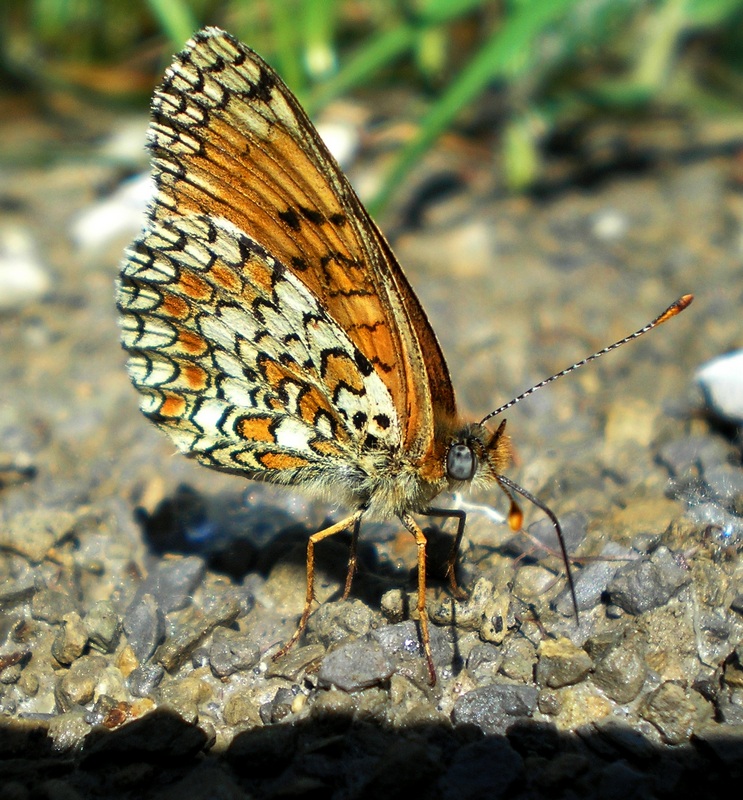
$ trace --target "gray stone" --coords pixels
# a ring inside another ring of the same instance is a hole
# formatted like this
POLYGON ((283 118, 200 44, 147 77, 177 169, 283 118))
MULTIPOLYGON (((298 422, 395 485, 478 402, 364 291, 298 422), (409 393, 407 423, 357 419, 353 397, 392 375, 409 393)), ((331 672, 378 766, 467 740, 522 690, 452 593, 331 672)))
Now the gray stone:
POLYGON ((581 682, 587 675, 591 668, 592 664, 590 657, 583 649, 578 647, 565 637, 556 640, 546 639, 541 642, 538 650, 539 658, 536 669, 536 680, 539 686, 546 686, 550 688, 559 688, 581 682))
POLYGON ((612 603, 629 613, 637 615, 666 604, 679 589, 691 581, 690 573, 675 561, 672 553, 666 547, 659 547, 648 559, 644 558, 630 563, 620 568, 608 587, 608 592, 612 603))
POLYGON ((88 631, 88 638, 91 647, 103 653, 113 652, 118 644, 121 629, 121 625, 118 615, 109 601, 98 601, 92 605, 85 617, 84 621, 88 631))
MULTIPOLYGON (((418 627, 413 620, 406 620, 399 623, 379 627, 371 632, 371 637, 381 645, 388 657, 401 667, 404 663, 408 667, 415 663, 417 667, 423 664, 424 655, 418 627)), ((453 656, 453 647, 444 629, 433 625, 429 625, 429 631, 431 650, 434 663, 438 668, 451 664, 453 656)))
POLYGON ((665 465, 673 476, 682 476, 695 469, 704 472, 711 467, 724 463, 727 459, 729 450, 720 439, 708 436, 689 436, 684 438, 672 440, 661 447, 658 456, 659 460, 665 465))
POLYGON ((322 604, 310 618, 307 629, 308 639, 313 642, 320 642, 327 647, 343 640, 349 636, 365 636, 371 629, 374 616, 372 610, 365 604, 359 600, 347 600, 349 601, 327 602, 322 604))
MULTIPOLYGON (((615 542, 609 542, 603 547, 600 555, 578 571, 574 573, 574 581, 577 604, 579 611, 587 611, 599 605, 609 583, 624 563, 621 559, 629 555, 632 551, 628 548, 615 542)), ((556 607, 559 612, 566 616, 574 616, 572 597, 567 587, 557 599, 556 607)))
POLYGON ((50 549, 70 534, 78 519, 75 514, 57 509, 44 508, 39 510, 19 512, 0 527, 0 549, 8 549, 21 555, 33 564, 41 563, 50 549))
POLYGON ((151 696, 161 681, 165 673, 164 668, 158 664, 143 664, 132 671, 129 675, 127 681, 131 692, 134 697, 146 697, 151 696))
MULTIPOLYGON (((28 572, 13 579, 7 578, 0 583, 0 610, 8 610, 27 601, 33 597, 36 591, 35 581, 32 568, 28 567, 28 572)), ((0 629, 0 641, 2 638, 2 632, 0 629)))
POLYGON ((259 712, 261 720, 266 724, 275 724, 284 721, 287 717, 291 715, 294 701, 297 693, 288 687, 281 687, 275 694, 272 700, 263 704, 260 708, 259 712))
POLYGON ((165 639, 165 619, 153 596, 149 594, 143 594, 136 602, 129 605, 123 620, 123 626, 128 641, 140 663, 145 663, 150 659, 158 646, 165 639))
POLYGON ((641 715, 658 729, 667 744, 679 744, 688 741, 695 729, 699 726, 700 718, 706 716, 711 720, 712 712, 711 706, 696 693, 672 682, 665 682, 644 699, 640 712, 641 715))
POLYGON ((328 688, 333 686, 348 692, 356 691, 385 681, 393 674, 394 668, 392 661, 388 658, 383 648, 377 641, 364 639, 350 642, 341 646, 327 654, 321 663, 318 675, 319 685, 328 688))
POLYGON ((225 630, 219 630, 214 633, 213 641, 209 650, 209 664, 215 676, 220 678, 225 677, 237 671, 250 669, 256 664, 260 656, 259 648, 251 643, 243 633, 225 630))
POLYGON ((62 665, 72 664, 83 652, 88 640, 88 632, 87 628, 77 612, 72 611, 63 617, 62 625, 52 645, 51 652, 55 659, 62 665))
POLYGON ((87 655, 79 658, 58 680, 55 691, 55 696, 59 709, 64 712, 69 710, 77 705, 85 705, 92 700, 97 686, 107 666, 107 660, 101 655, 87 655))
POLYGON ((182 558, 166 559, 158 562, 139 587, 131 605, 137 604, 144 594, 152 595, 159 609, 165 614, 184 608, 189 604, 194 593, 203 580, 206 569, 204 559, 197 556, 186 556, 182 558))
POLYGON ((594 683, 605 692, 607 696, 619 703, 623 704, 632 701, 639 693, 644 683, 647 672, 643 659, 630 641, 622 640, 602 653, 594 665, 592 678, 594 683))
POLYGON ((467 670, 474 675, 481 675, 484 677, 491 677, 496 673, 502 662, 503 656, 502 648, 498 647, 490 642, 480 642, 473 647, 468 654, 466 662, 467 670))
MULTIPOLYGON (((532 539, 525 539, 525 550, 533 557, 537 559, 545 558, 549 555, 560 555, 560 548, 555 527, 548 518, 543 518, 529 525, 528 531, 532 539), (543 549, 535 549, 533 539, 543 544, 543 549)), ((575 552, 586 537, 588 521, 586 515, 580 512, 569 512, 561 517, 559 521, 563 536, 565 546, 568 553, 575 552)))
POLYGON ((729 464, 719 464, 705 471, 704 480, 711 496, 739 517, 743 515, 743 468, 729 464))
POLYGON ((61 624, 65 616, 77 609, 76 604, 68 594, 60 591, 47 589, 42 589, 33 596, 31 607, 31 614, 34 619, 51 623, 52 624, 61 624))
POLYGON ((534 685, 494 684, 473 690, 457 699, 452 712, 452 720, 455 725, 473 724, 489 735, 505 734, 511 725, 524 718, 531 717, 537 707, 538 691, 534 685))
POLYGON ((215 600, 201 617, 174 630, 160 646, 155 653, 155 659, 164 666, 167 671, 172 672, 178 669, 190 656, 193 651, 208 635, 215 628, 221 625, 229 625, 237 618, 240 612, 240 604, 235 597, 229 595, 215 600))

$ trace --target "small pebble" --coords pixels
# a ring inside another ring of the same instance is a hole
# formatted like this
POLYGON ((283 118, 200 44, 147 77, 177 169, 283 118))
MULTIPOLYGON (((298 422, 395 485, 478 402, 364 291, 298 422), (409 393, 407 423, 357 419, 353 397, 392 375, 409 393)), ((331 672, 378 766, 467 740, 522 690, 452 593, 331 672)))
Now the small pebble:
POLYGON ((317 644, 291 648, 287 654, 276 660, 270 659, 266 672, 266 677, 283 677, 294 682, 311 665, 319 661, 325 654, 326 650, 323 645, 317 644))
POLYGON ((658 458, 667 468, 673 476, 682 476, 693 470, 700 470, 704 472, 713 467, 726 462, 730 450, 720 439, 708 436, 688 436, 672 440, 663 445, 659 451, 658 458))
POLYGON ((569 640, 565 638, 546 639, 541 642, 538 651, 539 658, 536 670, 536 678, 538 685, 553 688, 558 688, 578 683, 583 680, 591 669, 592 663, 589 655, 583 649, 576 646, 569 640))
POLYGON ((699 368, 695 376, 695 380, 702 390, 708 407, 717 417, 733 425, 739 426, 743 425, 743 351, 738 350, 716 358, 699 368))
POLYGON ((636 648, 621 639, 613 646, 604 651, 593 666, 592 681, 611 698, 621 704, 627 703, 636 698, 644 684, 647 674, 647 670, 641 654, 637 652, 636 648))
POLYGON ((78 519, 77 515, 56 509, 44 508, 39 510, 20 512, 0 526, 0 549, 8 549, 20 554, 34 564, 41 563, 51 548, 59 543, 69 535, 78 519))
POLYGON ((494 684, 473 690, 457 699, 452 712, 452 720, 455 725, 473 724, 479 727, 486 735, 503 735, 507 733, 508 728, 520 719, 531 717, 537 707, 538 691, 534 685, 502 684, 494 684))
MULTIPOLYGON (((405 664, 408 668, 414 663, 418 666, 424 666, 423 651, 418 626, 412 619, 392 625, 382 626, 372 631, 370 636, 381 645, 385 652, 399 667, 405 664)), ((438 668, 451 664, 453 656, 453 646, 446 633, 446 629, 433 625, 429 625, 430 644, 434 663, 438 668)))
POLYGON ((62 665, 70 665, 80 657, 87 643, 88 637, 88 630, 78 613, 73 611, 63 617, 62 624, 52 645, 51 652, 55 659, 62 665))
POLYGON ((129 675, 127 680, 131 692, 134 697, 147 697, 152 695, 154 691, 160 683, 165 673, 164 668, 158 664, 145 664, 134 669, 129 675))
POLYGON ((257 706, 253 697, 241 691, 236 691, 231 694, 225 702, 223 710, 223 716, 226 724, 233 727, 249 724, 252 726, 258 725, 262 720, 257 706))
POLYGON ((0 228, 0 313, 16 311, 40 299, 51 287, 50 275, 45 265, 40 261, 34 240, 30 232, 18 225, 5 225, 0 228))
POLYGON ((691 577, 688 571, 678 564, 669 550, 660 546, 649 558, 643 558, 625 565, 618 570, 608 587, 608 594, 612 603, 630 614, 637 615, 666 604, 679 589, 690 582, 691 577))
POLYGON ((260 656, 259 648, 251 643, 246 636, 238 631, 230 631, 223 629, 215 632, 209 652, 209 663, 212 671, 216 677, 222 678, 241 670, 247 670, 256 664, 260 656))
POLYGON ((678 684, 667 681, 651 693, 643 702, 641 714, 659 730, 665 742, 669 744, 679 744, 688 740, 700 721, 700 717, 707 711, 707 716, 711 719, 712 709, 694 690, 687 690, 678 684))
POLYGON ((128 642, 140 663, 145 663, 150 659, 158 646, 165 639, 165 617, 151 594, 143 594, 128 607, 123 620, 123 626, 128 642))
POLYGON ((121 625, 118 615, 109 601, 98 601, 92 605, 84 619, 88 632, 89 643, 91 647, 103 653, 110 653, 116 648, 121 630, 121 625))
POLYGON ((31 606, 31 614, 34 619, 48 622, 52 624, 61 624, 66 615, 76 610, 76 605, 73 599, 66 593, 56 590, 42 589, 34 595, 31 606))
POLYGON ((380 643, 373 640, 357 640, 341 646, 326 655, 321 663, 318 675, 319 685, 326 688, 334 686, 347 692, 352 692, 381 683, 389 678, 395 669, 380 643))
POLYGON ((512 636, 504 641, 502 660, 500 672, 507 677, 515 681, 532 682, 534 674, 534 667, 537 661, 536 647, 527 638, 520 636, 512 636))
POLYGON ((189 556, 181 558, 161 560, 139 587, 131 604, 136 604, 143 595, 148 594, 153 597, 159 609, 165 614, 184 608, 190 603, 194 592, 203 580, 206 569, 205 560, 196 556, 189 556))
POLYGON ((155 654, 155 659, 164 666, 166 670, 170 672, 174 671, 189 659, 190 655, 215 627, 229 625, 238 617, 240 610, 240 604, 234 596, 217 597, 212 607, 204 609, 203 616, 192 622, 179 627, 167 636, 164 642, 160 645, 155 654))
MULTIPOLYGON (((622 560, 632 553, 631 549, 616 542, 609 542, 603 547, 599 556, 574 573, 574 584, 577 603, 579 611, 587 611, 599 605, 609 583, 617 572, 626 562, 622 560)), ((575 613, 569 588, 565 588, 556 601, 556 608, 561 614, 572 617, 575 613)))
POLYGON ((101 655, 86 655, 77 659, 71 667, 60 676, 55 691, 58 706, 61 711, 68 711, 77 705, 85 705, 92 700, 97 687, 107 667, 107 660, 101 655))
POLYGON ((146 208, 154 192, 154 182, 149 174, 143 174, 127 180, 110 196, 80 212, 72 222, 71 235, 76 246, 82 250, 93 251, 100 250, 113 240, 120 239, 125 240, 134 236, 143 226, 146 208))
POLYGON ((295 691, 286 687, 282 687, 276 693, 271 701, 263 704, 260 708, 260 717, 264 724, 275 724, 283 721, 292 714, 292 709, 295 698, 295 691))
POLYGON ((319 641, 327 647, 350 636, 364 636, 371 630, 373 619, 373 612, 371 608, 359 600, 341 601, 323 603, 311 617, 308 624, 307 633, 310 640, 319 641))

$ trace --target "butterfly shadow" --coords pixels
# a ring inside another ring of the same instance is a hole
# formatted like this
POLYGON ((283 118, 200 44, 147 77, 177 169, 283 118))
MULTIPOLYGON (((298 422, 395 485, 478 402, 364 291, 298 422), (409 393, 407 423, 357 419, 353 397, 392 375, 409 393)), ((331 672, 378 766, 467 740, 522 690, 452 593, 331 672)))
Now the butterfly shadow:
MULTIPOLYGON (((151 512, 138 509, 137 516, 149 551, 154 559, 169 555, 196 556, 202 559, 209 570, 228 576, 235 583, 255 587, 255 581, 284 580, 271 593, 292 598, 291 605, 301 608, 306 570, 307 543, 311 534, 335 521, 328 509, 299 498, 294 502, 302 507, 287 506, 287 491, 259 485, 242 492, 224 492, 208 495, 183 482, 151 512)), ((408 620, 415 609, 415 591, 417 571, 414 541, 408 532, 396 523, 363 522, 357 546, 357 559, 349 597, 344 598, 352 541, 351 531, 344 531, 318 544, 315 555, 316 595, 319 602, 314 611, 330 604, 335 609, 325 608, 322 616, 332 615, 339 629, 344 629, 344 617, 353 613, 347 600, 361 602, 374 615, 386 617, 388 622, 408 620), (384 597, 394 595, 393 608, 385 607, 384 597)), ((444 595, 448 592, 447 564, 454 535, 435 523, 424 529, 427 540, 427 574, 429 586, 439 587, 444 595)), ((453 650, 451 668, 456 675, 465 664, 457 648, 456 636, 450 637, 453 650)), ((467 570, 465 586, 471 582, 467 570)), ((313 614, 308 629, 313 629, 313 614)))

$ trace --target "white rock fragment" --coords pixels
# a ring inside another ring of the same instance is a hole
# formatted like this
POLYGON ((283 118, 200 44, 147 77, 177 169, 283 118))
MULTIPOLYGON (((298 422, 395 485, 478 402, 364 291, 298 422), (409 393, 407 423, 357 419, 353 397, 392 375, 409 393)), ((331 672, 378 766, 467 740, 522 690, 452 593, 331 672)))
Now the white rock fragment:
POLYGON ((74 243, 81 251, 98 251, 114 239, 128 237, 132 238, 144 227, 146 207, 154 194, 154 182, 149 174, 142 174, 123 183, 112 195, 81 212, 71 225, 71 236, 74 243))
POLYGON ((32 235, 24 227, 7 225, 0 228, 0 312, 14 311, 37 300, 49 289, 51 281, 48 269, 41 263, 32 235))
POLYGON ((695 378, 703 393, 709 409, 720 418, 736 425, 743 425, 743 349, 723 355, 712 360, 698 369, 695 378))

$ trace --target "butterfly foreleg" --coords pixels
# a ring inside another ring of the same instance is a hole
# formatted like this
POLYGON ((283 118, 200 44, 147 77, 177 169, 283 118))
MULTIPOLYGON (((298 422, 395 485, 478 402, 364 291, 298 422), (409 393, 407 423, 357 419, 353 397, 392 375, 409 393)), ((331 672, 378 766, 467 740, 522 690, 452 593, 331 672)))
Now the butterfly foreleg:
MULTIPOLYGON (((307 625, 314 599, 314 548, 320 541, 350 528, 353 530, 352 548, 353 564, 349 563, 349 570, 352 577, 352 568, 355 568, 355 541, 357 537, 361 518, 365 510, 361 509, 350 516, 310 536, 308 542, 306 564, 306 592, 304 608, 296 631, 272 658, 276 660, 286 654, 302 635, 307 625)), ((347 574, 346 585, 350 591, 350 580, 347 574)))
POLYGON ((342 599, 347 600, 350 594, 353 580, 357 566, 357 548, 359 531, 360 527, 361 516, 360 513, 354 524, 352 531, 352 536, 349 554, 347 572, 342 599))
POLYGON ((458 585, 456 574, 456 566, 466 523, 466 512, 460 509, 429 508, 420 513, 433 517, 448 518, 453 518, 457 519, 457 530, 454 541, 447 560, 446 569, 446 573, 452 594, 459 600, 466 600, 469 594, 458 585))
POLYGON ((417 609, 419 617, 421 637, 427 664, 430 685, 434 685, 436 681, 436 676, 430 642, 427 611, 426 606, 426 548, 427 540, 422 530, 416 521, 408 514, 403 514, 400 518, 405 527, 415 538, 417 549, 418 583, 417 609))

